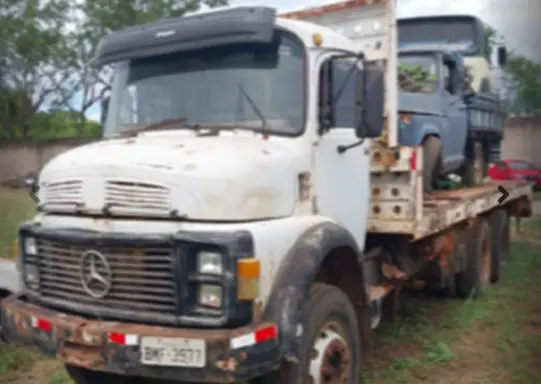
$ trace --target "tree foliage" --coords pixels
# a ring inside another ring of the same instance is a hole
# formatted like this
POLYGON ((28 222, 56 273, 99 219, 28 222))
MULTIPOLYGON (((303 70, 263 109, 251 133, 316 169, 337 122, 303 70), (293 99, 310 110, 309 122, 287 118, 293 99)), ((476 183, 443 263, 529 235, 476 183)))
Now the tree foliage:
POLYGON ((506 68, 509 80, 509 87, 514 100, 512 103, 512 112, 517 114, 534 115, 541 115, 541 64, 525 56, 516 53, 510 54, 506 68))
POLYGON ((487 24, 485 24, 484 33, 484 41, 486 56, 489 61, 490 62, 493 56, 493 54, 498 44, 498 33, 496 29, 487 24))
POLYGON ((86 114, 103 96, 109 87, 112 71, 105 69, 97 70, 88 65, 100 39, 111 31, 141 24, 165 17, 176 17, 198 9, 202 6, 212 7, 226 4, 226 0, 37 0, 0 0, 0 139, 10 140, 47 137, 51 135, 64 136, 96 134, 94 124, 86 122, 86 114), (56 129, 50 125, 58 124, 56 129))

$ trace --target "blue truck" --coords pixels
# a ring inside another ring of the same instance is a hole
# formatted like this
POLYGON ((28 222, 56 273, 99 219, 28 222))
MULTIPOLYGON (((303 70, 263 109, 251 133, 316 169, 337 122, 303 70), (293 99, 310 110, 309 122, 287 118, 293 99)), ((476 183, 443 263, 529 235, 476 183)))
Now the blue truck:
MULTIPOLYGON (((493 52, 488 43, 484 23, 472 16, 433 16, 398 20, 399 57, 399 102, 400 117, 399 141, 401 145, 422 145, 424 152, 424 191, 432 191, 439 176, 451 173, 459 175, 464 185, 471 186, 482 184, 486 177, 488 163, 498 159, 503 132, 503 123, 506 115, 504 106, 499 97, 499 86, 491 74, 490 61, 493 52), (419 70, 425 75, 419 78, 419 70)), ((503 66, 506 61, 506 48, 500 45, 497 49, 498 65, 503 66)))

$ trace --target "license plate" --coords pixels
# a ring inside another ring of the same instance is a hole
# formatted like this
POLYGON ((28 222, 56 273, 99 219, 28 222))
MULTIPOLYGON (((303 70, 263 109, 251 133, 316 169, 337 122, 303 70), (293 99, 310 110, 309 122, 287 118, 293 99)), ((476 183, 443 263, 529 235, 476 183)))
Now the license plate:
POLYGON ((142 337, 140 347, 141 362, 145 365, 161 366, 182 367, 203 368, 206 364, 206 344, 204 340, 194 339, 172 338, 150 337, 142 337))

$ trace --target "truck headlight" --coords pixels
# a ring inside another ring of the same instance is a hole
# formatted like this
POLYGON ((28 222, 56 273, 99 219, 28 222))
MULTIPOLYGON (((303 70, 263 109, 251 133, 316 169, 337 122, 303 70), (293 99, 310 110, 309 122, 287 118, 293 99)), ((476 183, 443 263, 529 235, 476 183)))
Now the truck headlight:
POLYGON ((197 271, 200 273, 211 274, 218 275, 223 273, 223 258, 222 254, 218 252, 208 251, 200 251, 197 255, 197 271))
POLYGON ((199 288, 198 300, 200 305, 202 305, 214 308, 222 308, 222 287, 217 285, 201 284, 199 288))
POLYGON ((25 254, 30 255, 37 255, 38 252, 36 239, 32 237, 28 237, 23 240, 23 250, 25 254))
POLYGON ((23 268, 24 272, 24 281, 27 287, 33 290, 35 290, 39 289, 40 283, 39 270, 37 266, 35 265, 29 264, 25 264, 23 268))

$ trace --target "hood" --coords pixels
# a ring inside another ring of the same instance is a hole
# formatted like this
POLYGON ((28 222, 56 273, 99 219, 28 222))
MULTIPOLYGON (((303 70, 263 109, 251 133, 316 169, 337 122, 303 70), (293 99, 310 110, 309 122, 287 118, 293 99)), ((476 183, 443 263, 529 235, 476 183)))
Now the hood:
POLYGON ((40 200, 46 210, 79 210, 90 213, 102 213, 105 207, 111 214, 126 215, 173 217, 204 221, 244 221, 288 216, 294 211, 297 194, 297 165, 289 150, 277 140, 270 139, 266 140, 251 133, 235 134, 227 132, 218 136, 200 137, 185 133, 171 134, 148 134, 136 138, 107 140, 73 149, 54 158, 43 170, 40 176, 40 200))
POLYGON ((441 99, 433 93, 419 93, 399 92, 398 99, 398 106, 399 112, 418 114, 431 114, 435 115, 440 114, 442 108, 441 99))

